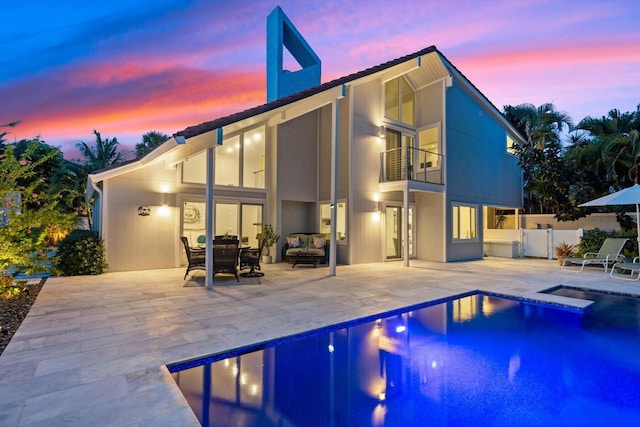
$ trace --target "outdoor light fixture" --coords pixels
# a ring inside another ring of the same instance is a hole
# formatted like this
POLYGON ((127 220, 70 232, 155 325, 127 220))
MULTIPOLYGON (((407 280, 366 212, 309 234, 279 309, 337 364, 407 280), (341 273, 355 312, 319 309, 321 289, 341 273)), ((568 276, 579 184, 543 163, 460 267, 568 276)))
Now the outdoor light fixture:
POLYGON ((167 193, 162 193, 162 203, 161 203, 163 207, 167 207, 168 205, 167 197, 167 193))
POLYGON ((142 205, 138 207, 138 215, 141 216, 149 216, 150 214, 150 207, 147 205, 142 205))
POLYGON ((386 129, 384 125, 381 125, 379 128, 378 133, 378 137, 383 139, 384 138, 386 137, 386 129))

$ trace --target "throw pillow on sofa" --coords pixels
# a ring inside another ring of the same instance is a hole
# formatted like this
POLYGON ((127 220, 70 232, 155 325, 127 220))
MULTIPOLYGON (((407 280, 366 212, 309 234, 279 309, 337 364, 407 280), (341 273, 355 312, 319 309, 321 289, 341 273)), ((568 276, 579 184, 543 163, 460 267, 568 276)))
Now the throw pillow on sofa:
POLYGON ((326 240, 324 237, 315 237, 314 235, 313 240, 313 244, 314 248, 319 249, 320 249, 324 248, 326 240))
POLYGON ((295 248, 300 247, 300 242, 299 237, 287 237, 287 241, 289 248, 295 248))

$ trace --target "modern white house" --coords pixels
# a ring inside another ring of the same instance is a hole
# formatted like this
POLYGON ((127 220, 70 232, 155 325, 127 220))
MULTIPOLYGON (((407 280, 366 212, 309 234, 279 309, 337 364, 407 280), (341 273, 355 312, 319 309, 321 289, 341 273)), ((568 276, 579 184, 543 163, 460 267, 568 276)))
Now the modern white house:
MULTIPOLYGON (((483 258, 484 230, 499 227, 501 212, 516 212, 522 204, 522 173, 517 158, 509 151, 513 141, 523 142, 522 138, 493 104, 434 46, 329 82, 320 84, 320 61, 281 10, 276 8, 268 20, 268 103, 181 130, 161 146, 143 158, 89 175, 88 196, 94 200, 94 225, 104 239, 110 271, 174 268, 185 263, 179 236, 187 236, 190 242, 205 241, 209 249, 212 236, 226 233, 241 236, 253 246, 263 224, 271 224, 281 237, 294 232, 324 232, 331 241, 331 271, 335 274, 335 263, 352 264, 401 260, 408 266, 411 258, 444 262, 483 258), (282 69, 282 48, 287 48, 303 68, 295 74, 282 69)), ((279 258, 284 236, 271 253, 279 258)))

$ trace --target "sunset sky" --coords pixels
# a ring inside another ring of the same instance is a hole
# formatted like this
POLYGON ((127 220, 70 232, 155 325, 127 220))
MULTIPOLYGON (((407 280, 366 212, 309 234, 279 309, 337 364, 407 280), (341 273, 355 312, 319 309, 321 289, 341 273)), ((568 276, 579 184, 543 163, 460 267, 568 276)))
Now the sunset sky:
POLYGON ((62 147, 66 158, 77 158, 76 141, 94 142, 92 130, 97 129, 105 137, 117 137, 124 149, 132 149, 143 133, 153 130, 171 134, 190 126, 264 103, 266 99, 266 16, 279 4, 322 61, 322 81, 325 82, 434 45, 497 106, 551 102, 577 122, 586 116, 605 116, 609 110, 635 111, 640 98, 640 1, 515 0, 505 1, 370 0, 364 1, 278 0, 159 0, 147 1, 113 0, 96 2, 76 0, 37 1, 0 0, 0 95, 0 125, 22 119, 22 125, 10 130, 9 140, 40 136, 51 145, 62 147))

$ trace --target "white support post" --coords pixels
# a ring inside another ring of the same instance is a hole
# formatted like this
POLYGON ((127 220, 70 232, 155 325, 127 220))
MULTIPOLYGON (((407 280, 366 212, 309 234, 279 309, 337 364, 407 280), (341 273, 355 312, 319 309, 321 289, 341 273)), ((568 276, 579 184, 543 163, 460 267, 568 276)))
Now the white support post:
POLYGON ((409 197, 410 193, 408 188, 404 188, 404 208, 403 223, 404 225, 402 230, 403 234, 404 242, 403 246, 404 248, 404 252, 403 263, 405 267, 409 267, 410 248, 409 235, 409 226, 410 208, 409 197))
POLYGON ((205 220, 206 249, 205 254, 205 279, 206 289, 211 290, 213 285, 213 241, 214 233, 213 228, 214 194, 213 190, 214 182, 214 170, 215 148, 210 146, 207 150, 207 155, 206 159, 207 163, 206 185, 205 220))
POLYGON ((336 276, 336 262, 337 258, 336 254, 337 246, 337 178, 338 168, 337 164, 338 158, 338 133, 339 129, 338 125, 339 111, 338 99, 334 99, 332 102, 332 125, 331 148, 331 202, 331 215, 330 238, 329 275, 336 276))

